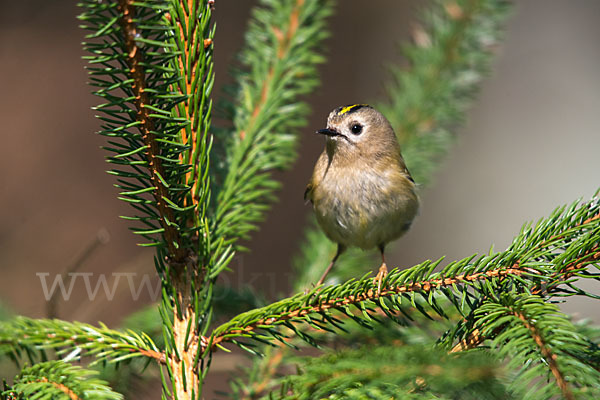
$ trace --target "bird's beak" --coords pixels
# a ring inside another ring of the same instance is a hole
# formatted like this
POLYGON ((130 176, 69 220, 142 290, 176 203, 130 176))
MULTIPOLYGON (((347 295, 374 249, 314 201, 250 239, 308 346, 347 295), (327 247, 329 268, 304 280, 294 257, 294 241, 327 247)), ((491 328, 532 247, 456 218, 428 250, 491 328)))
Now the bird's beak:
POLYGON ((317 131, 316 132, 316 133, 326 135, 332 137, 336 136, 340 136, 340 133, 334 130, 327 128, 325 129, 321 129, 317 131))

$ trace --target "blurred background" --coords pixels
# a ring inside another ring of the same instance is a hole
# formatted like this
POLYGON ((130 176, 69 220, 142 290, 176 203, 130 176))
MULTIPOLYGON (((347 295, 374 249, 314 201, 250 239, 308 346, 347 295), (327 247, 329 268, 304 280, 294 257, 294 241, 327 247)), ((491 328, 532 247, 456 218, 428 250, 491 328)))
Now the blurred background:
MULTIPOLYGON (((103 138, 93 133, 100 128, 90 108, 100 100, 90 94, 80 43, 84 37, 75 17, 79 12, 74 1, 0 2, 0 123, 2 146, 0 169, 0 301, 15 312, 34 317, 46 317, 48 309, 43 282, 50 288, 55 276, 86 258, 78 271, 88 274, 92 289, 96 288, 99 274, 105 274, 113 293, 108 296, 101 287, 90 302, 84 280, 75 281, 69 301, 59 300, 55 312, 61 318, 116 326, 125 315, 151 302, 153 295, 145 288, 135 297, 126 281, 131 277, 138 289, 146 275, 153 289, 156 285, 151 250, 136 246, 137 237, 128 231, 129 224, 116 216, 130 214, 129 206, 118 200, 115 179, 103 172, 110 168, 104 161, 103 138)), ((492 244, 499 251, 508 245, 523 223, 546 216, 558 205, 591 196, 600 185, 600 24, 600 3, 596 0, 516 0, 503 45, 499 47, 490 77, 485 80, 464 126, 458 128, 456 144, 437 172, 434 184, 422 192, 423 208, 411 231, 394 246, 387 265, 404 267, 446 255, 448 261, 488 250, 492 244)), ((279 199, 248 246, 252 251, 238 256, 231 264, 236 273, 225 277, 225 282, 239 288, 249 284, 272 299, 287 293, 291 277, 290 258, 296 253, 310 209, 301 196, 324 142, 312 132, 324 126, 329 110, 343 104, 378 101, 385 95, 386 65, 403 62, 398 44, 409 39, 423 1, 341 0, 331 21, 332 34, 324 52, 329 61, 320 68, 323 85, 308 100, 313 110, 308 125, 302 129, 298 159, 291 169, 278 175, 284 185, 279 199)), ((215 16, 218 26, 215 43, 216 97, 223 85, 231 82, 228 72, 235 63, 235 52, 241 48, 250 8, 256 1, 217 1, 215 16)), ((563 305, 565 311, 600 322, 599 307, 578 298, 563 305)), ((587 288, 600 294, 598 285, 587 288)))

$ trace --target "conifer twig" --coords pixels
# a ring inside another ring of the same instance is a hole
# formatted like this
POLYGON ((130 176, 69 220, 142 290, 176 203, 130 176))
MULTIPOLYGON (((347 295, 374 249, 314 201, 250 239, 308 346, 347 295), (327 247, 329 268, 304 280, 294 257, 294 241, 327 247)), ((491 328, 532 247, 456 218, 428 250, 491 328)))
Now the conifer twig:
POLYGON ((50 384, 58 389, 66 395, 72 400, 80 400, 80 397, 74 392, 66 386, 63 384, 57 382, 53 382, 51 381, 47 378, 41 378, 37 381, 40 382, 48 383, 50 384))
MULTIPOLYGON (((364 290, 348 296, 330 299, 314 291, 305 296, 308 301, 314 295, 318 296, 317 305, 302 308, 257 320, 241 329, 233 329, 221 331, 206 342, 211 345, 211 349, 215 350, 222 342, 226 342, 238 337, 242 337, 255 330, 293 320, 302 320, 305 316, 315 313, 321 313, 370 300, 372 301, 401 294, 416 292, 428 292, 438 289, 468 282, 474 282, 497 278, 501 279, 512 276, 520 276, 528 273, 528 271, 512 268, 501 268, 489 271, 470 275, 461 275, 451 278, 446 278, 420 281, 407 285, 392 287, 382 287, 379 292, 376 284, 364 285, 364 290)), ((398 271, 394 270, 388 274, 389 279, 393 279, 398 271)), ((332 291, 337 288, 332 287, 332 291)))
POLYGON ((189 122, 179 129, 179 140, 187 149, 177 157, 180 164, 190 166, 182 178, 190 192, 183 200, 184 207, 194 211, 180 221, 180 229, 190 226, 198 229, 192 232, 193 241, 199 240, 199 253, 187 258, 186 264, 171 272, 173 298, 160 306, 173 311, 172 327, 166 332, 170 337, 167 348, 168 373, 172 381, 172 398, 178 400, 195 399, 200 395, 202 365, 198 356, 197 345, 201 329, 210 323, 210 311, 212 304, 212 283, 207 280, 207 272, 214 266, 210 260, 211 246, 210 233, 207 229, 206 211, 208 207, 210 180, 208 174, 210 143, 209 130, 211 118, 211 104, 210 95, 214 79, 212 59, 212 40, 215 25, 211 25, 211 11, 208 2, 197 0, 176 0, 171 3, 167 20, 174 32, 171 40, 176 56, 172 62, 177 78, 170 88, 182 99, 173 110, 177 119, 189 122))
MULTIPOLYGON (((293 310, 264 318, 247 325, 242 329, 233 328, 221 331, 216 335, 210 338, 206 338, 206 343, 211 346, 211 350, 216 350, 221 343, 233 340, 237 337, 243 337, 255 330, 277 325, 293 320, 302 321, 304 317, 316 313, 321 313, 370 300, 374 301, 384 298, 407 293, 419 292, 425 293, 459 284, 481 282, 492 279, 501 279, 531 275, 532 271, 528 268, 521 269, 516 265, 512 268, 500 268, 481 273, 460 275, 452 278, 445 278, 426 280, 402 286, 382 288, 378 294, 377 284, 363 285, 365 290, 348 296, 330 299, 326 296, 318 295, 318 291, 310 293, 305 296, 308 301, 312 296, 317 295, 319 299, 317 305, 293 310)), ((600 259, 600 251, 597 247, 587 253, 583 254, 581 258, 573 262, 573 267, 581 268, 600 259)), ((393 274, 399 271, 395 270, 388 275, 390 280, 395 278, 393 274)), ((472 345, 480 344, 478 340, 473 340, 472 345)), ((569 272, 571 267, 566 267, 569 272)), ((201 350, 206 352, 206 347, 201 350)), ((333 290, 337 289, 334 285, 333 290)))
POLYGON ((122 400, 123 396, 107 386, 106 382, 95 377, 99 372, 92 370, 87 370, 60 360, 56 360, 37 363, 30 367, 24 368, 18 376, 14 378, 11 388, 4 385, 4 391, 0 387, 0 399, 62 399, 67 398, 71 400, 122 400))
POLYGON ((135 333, 131 330, 124 332, 109 329, 104 326, 97 327, 79 322, 68 322, 56 320, 33 319, 22 317, 18 317, 0 326, 0 353, 4 351, 3 346, 7 346, 6 352, 22 349, 30 353, 34 350, 54 349, 60 355, 79 349, 85 351, 86 355, 95 356, 95 362, 107 361, 112 362, 121 361, 141 356, 152 359, 160 363, 165 363, 165 355, 147 335, 135 333))
POLYGON ((494 293, 472 313, 474 325, 482 332, 482 336, 489 338, 491 347, 497 355, 498 359, 507 361, 506 367, 516 373, 511 385, 513 391, 526 393, 539 392, 545 398, 550 398, 559 394, 570 400, 577 398, 596 398, 600 392, 600 375, 597 369, 597 361, 584 355, 589 351, 589 343, 578 328, 553 304, 547 303, 543 298, 529 293, 510 290, 494 293), (549 379, 538 379, 543 376, 554 377, 549 379))
MULTIPOLYGON (((285 25, 287 30, 283 32, 275 25, 271 26, 271 29, 275 35, 278 43, 275 52, 277 60, 282 60, 289 50, 292 39, 298 28, 298 20, 300 8, 304 3, 305 0, 295 0, 295 4, 293 9, 289 16, 289 19, 285 25)), ((256 121, 269 99, 273 94, 269 89, 272 84, 273 77, 275 72, 275 64, 273 63, 270 67, 261 83, 260 96, 253 108, 249 119, 245 127, 239 127, 239 138, 243 140, 246 136, 246 132, 253 129, 256 121)))
POLYGON ((513 311, 513 315, 523 322, 524 326, 531 332, 532 337, 539 349, 539 350, 555 378, 557 384, 566 400, 574 400, 575 398, 556 362, 556 356, 546 345, 542 337, 535 326, 535 322, 530 320, 525 314, 517 311, 513 311))
POLYGON ((185 99, 175 109, 176 115, 191 122, 181 128, 181 142, 190 148, 180 155, 180 162, 191 165, 190 169, 185 176, 185 180, 190 187, 191 197, 185 199, 201 209, 208 182, 203 172, 208 164, 206 144, 211 118, 210 114, 212 103, 209 97, 214 80, 214 75, 212 67, 212 51, 214 30, 206 23, 211 15, 199 9, 204 3, 194 0, 179 0, 179 12, 174 16, 168 14, 168 20, 175 23, 176 44, 180 50, 175 62, 177 70, 181 73, 180 81, 173 85, 173 90, 179 93, 185 99))
POLYGON ((127 55, 127 63, 129 67, 129 74, 134 80, 133 88, 135 97, 134 102, 137 111, 136 118, 139 123, 138 127, 147 148, 146 153, 150 175, 154 188, 153 194, 160 214, 160 219, 170 256, 176 264, 183 263, 188 256, 188 252, 182 244, 176 227, 172 225, 175 220, 172 210, 168 205, 169 193, 162 177, 166 176, 163 169, 161 160, 158 156, 160 152, 154 133, 155 129, 154 122, 148 111, 148 97, 146 91, 146 82, 143 64, 143 53, 136 43, 136 26, 134 21, 135 13, 134 0, 119 0, 119 10, 122 14, 119 20, 123 32, 127 55))

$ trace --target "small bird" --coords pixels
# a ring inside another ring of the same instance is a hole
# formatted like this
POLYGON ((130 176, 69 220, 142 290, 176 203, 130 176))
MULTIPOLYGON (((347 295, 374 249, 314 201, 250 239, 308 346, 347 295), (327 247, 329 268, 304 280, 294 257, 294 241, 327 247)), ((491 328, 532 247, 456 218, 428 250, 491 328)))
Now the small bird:
POLYGON ((329 114, 326 128, 316 132, 326 136, 326 145, 315 166, 313 174, 303 197, 312 203, 318 223, 328 238, 338 245, 336 253, 317 284, 321 285, 338 258, 348 246, 358 247, 365 250, 377 247, 381 251, 382 264, 375 279, 378 283, 378 293, 380 293, 382 279, 388 274, 384 251, 386 244, 402 236, 410 227, 419 209, 419 200, 414 182, 404 162, 396 136, 390 123, 380 112, 365 104, 354 104, 336 108, 329 114))

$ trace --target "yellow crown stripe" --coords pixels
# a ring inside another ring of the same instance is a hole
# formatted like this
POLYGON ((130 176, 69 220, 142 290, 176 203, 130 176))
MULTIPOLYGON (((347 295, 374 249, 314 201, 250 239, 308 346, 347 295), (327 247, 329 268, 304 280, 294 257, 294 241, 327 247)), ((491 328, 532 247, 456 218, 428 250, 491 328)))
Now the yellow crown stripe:
POLYGON ((354 104, 345 107, 339 111, 338 115, 342 115, 350 111, 355 108, 360 107, 364 107, 369 106, 366 104, 354 104))

